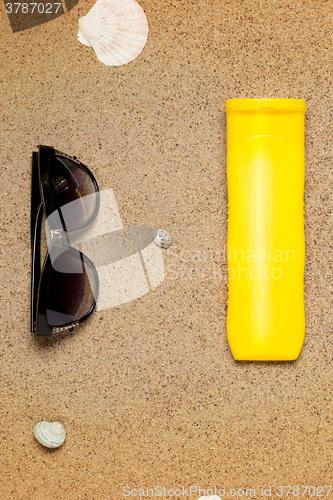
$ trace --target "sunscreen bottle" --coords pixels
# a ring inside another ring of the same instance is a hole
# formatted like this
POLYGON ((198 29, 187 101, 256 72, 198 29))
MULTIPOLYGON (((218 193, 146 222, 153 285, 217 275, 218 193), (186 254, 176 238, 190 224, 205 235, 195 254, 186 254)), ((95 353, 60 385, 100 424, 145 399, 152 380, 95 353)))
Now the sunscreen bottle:
POLYGON ((230 348, 235 360, 295 360, 301 351, 305 330, 303 284, 305 251, 303 210, 304 184, 304 127, 305 101, 300 99, 254 99, 231 99, 226 101, 227 129, 228 234, 227 243, 228 287, 227 335, 230 348))

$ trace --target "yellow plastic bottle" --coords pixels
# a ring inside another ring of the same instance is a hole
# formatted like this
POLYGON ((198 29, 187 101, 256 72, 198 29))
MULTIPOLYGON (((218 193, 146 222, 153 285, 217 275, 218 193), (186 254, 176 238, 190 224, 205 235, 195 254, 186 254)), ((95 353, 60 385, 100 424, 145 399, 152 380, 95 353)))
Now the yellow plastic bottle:
POLYGON ((300 353, 304 339, 305 325, 303 286, 305 247, 303 209, 304 185, 304 127, 305 101, 300 99, 231 99, 226 101, 227 127, 228 234, 227 245, 228 285, 227 335, 233 357, 237 360, 295 360, 300 353))

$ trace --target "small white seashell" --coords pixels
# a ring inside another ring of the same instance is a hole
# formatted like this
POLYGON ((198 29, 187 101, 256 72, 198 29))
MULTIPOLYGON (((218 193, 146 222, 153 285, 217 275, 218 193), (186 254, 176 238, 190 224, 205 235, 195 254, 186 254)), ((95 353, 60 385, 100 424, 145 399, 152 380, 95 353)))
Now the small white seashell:
POLYGON ((48 448, 57 448, 63 444, 66 437, 66 433, 63 425, 58 422, 54 422, 50 423, 45 421, 41 421, 35 425, 34 430, 34 435, 37 441, 44 446, 48 448))
POLYGON ((156 236, 154 240, 154 243, 158 246, 165 249, 170 247, 172 243, 172 239, 170 235, 166 230, 162 229, 158 229, 156 233, 156 236))
POLYGON ((141 52, 146 44, 148 33, 148 23, 144 11, 135 0, 98 0, 90 11, 83 17, 79 19, 79 25, 78 40, 85 45, 90 46, 94 49, 98 59, 103 63, 109 66, 119 66, 128 63, 137 57, 141 52))
POLYGON ((216 495, 213 495, 209 496, 202 496, 197 500, 221 500, 221 497, 216 495))

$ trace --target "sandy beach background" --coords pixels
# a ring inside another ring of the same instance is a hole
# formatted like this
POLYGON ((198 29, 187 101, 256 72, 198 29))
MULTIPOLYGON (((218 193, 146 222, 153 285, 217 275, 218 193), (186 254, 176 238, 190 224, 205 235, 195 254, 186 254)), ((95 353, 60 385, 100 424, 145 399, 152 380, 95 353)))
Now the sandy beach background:
MULTIPOLYGON (((114 69, 100 64, 92 50, 77 42, 78 20, 95 2, 82 0, 69 13, 40 26, 13 34, 3 3, 1 7, 1 152, 1 274, 0 389, 1 411, 0 494, 4 500, 78 499, 124 499, 127 491, 142 488, 223 488, 230 499, 230 489, 254 488, 258 499, 262 488, 272 487, 272 498, 277 498, 277 486, 332 485, 332 258, 332 103, 333 3, 329 1, 288 1, 140 0, 151 28, 146 48, 134 62, 114 69), (299 360, 292 363, 236 363, 232 358, 226 338, 226 261, 227 208, 225 99, 240 97, 277 97, 306 99, 305 149, 306 153, 305 210, 306 259, 305 282, 306 338, 299 360), (172 234, 174 245, 164 253, 167 278, 158 288, 133 302, 93 314, 87 322, 67 337, 53 341, 38 340, 30 332, 30 211, 31 153, 40 142, 77 157, 91 168, 102 189, 113 188, 123 224, 165 228, 172 234), (43 449, 34 439, 32 429, 39 420, 61 421, 68 432, 65 444, 54 452, 43 449)), ((192 500, 201 496, 192 490, 192 500)))

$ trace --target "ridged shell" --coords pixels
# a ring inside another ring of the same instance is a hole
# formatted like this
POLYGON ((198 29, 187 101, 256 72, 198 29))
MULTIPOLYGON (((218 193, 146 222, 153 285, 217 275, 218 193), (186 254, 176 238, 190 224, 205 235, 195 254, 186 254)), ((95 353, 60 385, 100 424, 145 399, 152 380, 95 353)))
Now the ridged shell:
POLYGON ((221 500, 221 497, 216 495, 213 495, 209 496, 202 496, 197 500, 221 500))
POLYGON ((85 45, 90 46, 94 49, 98 59, 103 63, 110 66, 119 66, 128 63, 137 57, 141 52, 146 44, 148 33, 148 23, 144 11, 135 0, 98 0, 87 15, 79 19, 79 27, 78 40, 85 45))
POLYGON ((170 247, 172 243, 172 239, 170 235, 166 230, 162 229, 158 229, 155 236, 154 243, 158 246, 165 249, 170 247))
POLYGON ((37 441, 44 446, 48 448, 57 448, 63 444, 66 437, 66 433, 63 425, 58 422, 54 422, 50 423, 45 421, 41 421, 35 425, 34 430, 34 435, 37 441))

